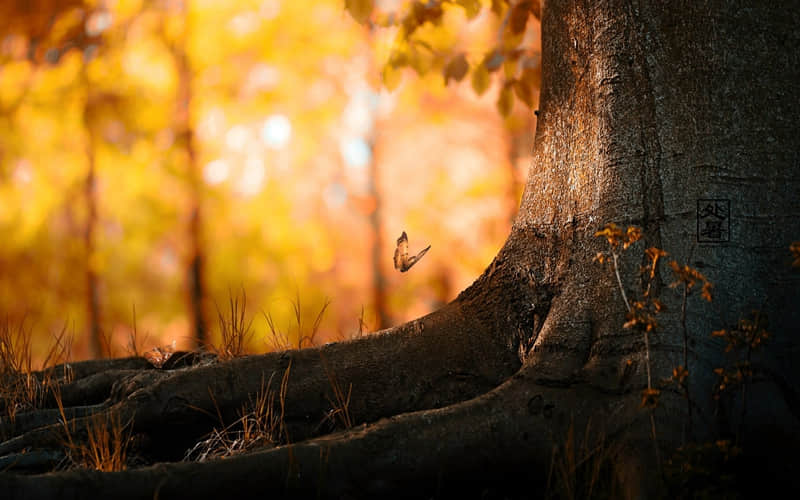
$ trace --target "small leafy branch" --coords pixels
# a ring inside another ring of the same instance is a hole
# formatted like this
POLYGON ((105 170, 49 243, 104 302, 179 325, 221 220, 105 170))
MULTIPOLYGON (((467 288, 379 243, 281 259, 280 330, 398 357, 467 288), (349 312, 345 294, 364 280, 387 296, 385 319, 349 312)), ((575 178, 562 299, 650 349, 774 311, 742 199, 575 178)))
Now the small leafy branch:
POLYGON ((376 9, 374 0, 345 0, 345 7, 355 20, 368 26, 394 27, 398 29, 389 57, 382 70, 382 82, 390 91, 399 85, 403 68, 412 68, 420 77, 433 69, 441 70, 446 86, 450 80, 460 82, 471 72, 471 85, 477 95, 482 95, 489 88, 492 73, 502 73, 501 86, 496 105, 499 112, 507 117, 512 109, 515 96, 531 110, 534 104, 534 92, 540 86, 540 55, 525 46, 524 38, 530 17, 540 18, 540 5, 538 1, 492 0, 489 11, 499 24, 495 47, 481 55, 471 55, 447 45, 452 37, 442 36, 444 20, 450 12, 463 11, 467 21, 475 20, 484 9, 481 0, 444 0, 414 1, 396 12, 386 12, 376 9))
POLYGON ((734 353, 735 357, 733 363, 725 367, 714 368, 714 372, 718 378, 713 395, 715 399, 719 399, 724 392, 738 388, 741 393, 741 411, 737 441, 741 440, 743 427, 747 409, 747 389, 754 376, 755 371, 752 361, 753 355, 769 341, 771 334, 766 330, 767 322, 766 315, 758 310, 753 310, 749 318, 741 318, 735 327, 712 332, 713 337, 724 340, 725 344, 724 353, 734 353))
POLYGON ((645 346, 645 364, 647 380, 647 387, 642 392, 641 407, 650 410, 651 433, 654 442, 657 461, 661 464, 660 451, 657 444, 657 431, 655 422, 654 411, 658 404, 660 390, 653 387, 651 369, 650 342, 649 334, 655 330, 657 326, 656 315, 664 310, 663 304, 656 298, 651 295, 652 282, 655 278, 658 261, 667 254, 654 247, 648 248, 645 252, 650 261, 642 268, 646 283, 641 299, 630 301, 627 296, 620 274, 619 265, 619 258, 622 253, 643 237, 640 227, 631 226, 624 230, 611 222, 601 230, 596 232, 594 236, 606 238, 609 248, 607 252, 600 252, 595 256, 595 260, 601 263, 611 260, 622 298, 627 310, 624 328, 634 328, 640 331, 643 335, 645 346))
POLYGON ((730 440, 717 440, 709 442, 685 445, 677 449, 671 459, 667 462, 665 474, 671 479, 673 498, 739 498, 740 492, 737 483, 736 473, 732 471, 736 458, 741 454, 741 449, 733 445, 730 440))
POLYGON ((639 227, 631 226, 624 230, 611 222, 601 230, 595 233, 595 237, 605 237, 609 246, 608 251, 597 253, 594 260, 602 264, 611 261, 622 298, 627 310, 624 328, 635 328, 643 332, 645 343, 645 364, 647 372, 647 389, 643 392, 642 407, 653 407, 657 404, 658 390, 653 388, 650 361, 649 333, 653 331, 657 326, 655 315, 663 310, 663 306, 660 301, 650 296, 651 282, 655 275, 655 270, 658 260, 665 253, 655 248, 647 249, 646 253, 651 257, 651 261, 643 270, 647 271, 647 285, 641 300, 629 300, 622 282, 619 266, 619 259, 622 253, 643 237, 639 227))
MULTIPOLYGON (((627 310, 624 328, 635 328, 643 333, 645 344, 645 357, 647 373, 647 388, 642 391, 642 407, 652 410, 650 414, 653 438, 656 439, 656 429, 652 411, 658 406, 659 390, 653 387, 650 369, 650 355, 649 334, 658 327, 656 315, 664 310, 664 306, 652 292, 652 285, 656 276, 658 263, 668 256, 667 252, 654 247, 645 250, 646 264, 641 267, 643 291, 640 299, 630 300, 625 291, 619 269, 620 255, 642 237, 641 230, 634 226, 623 229, 611 223, 595 233, 597 237, 604 237, 608 243, 608 250, 597 254, 594 260, 601 263, 611 262, 623 301, 627 310)), ((724 341, 724 352, 730 354, 734 359, 728 366, 715 368, 714 372, 718 378, 712 392, 713 398, 718 400, 724 394, 739 390, 741 398, 741 410, 737 443, 741 440, 747 409, 748 387, 756 373, 752 360, 756 352, 769 342, 771 335, 768 331, 766 315, 759 310, 753 310, 749 317, 740 319, 736 325, 730 328, 713 331, 710 336, 724 341)), ((686 324, 687 298, 697 291, 704 301, 713 302, 713 285, 702 273, 686 264, 682 265, 673 259, 669 264, 674 280, 668 287, 681 291, 681 307, 680 320, 683 337, 683 362, 673 369, 669 382, 677 384, 687 401, 688 430, 690 437, 693 403, 689 388, 689 334, 686 324)), ((729 466, 729 462, 741 453, 741 449, 729 439, 721 439, 712 443, 683 445, 668 463, 667 473, 685 478, 697 476, 698 471, 706 470, 719 471, 729 466), (679 471, 673 470, 678 463, 679 471)), ((800 267, 800 242, 793 242, 789 248, 793 258, 792 267, 800 267)))
MULTIPOLYGON (((631 226, 624 230, 611 222, 595 234, 599 237, 606 237, 610 250, 596 254, 595 259, 601 263, 611 260, 619 288, 628 312, 623 328, 635 328, 643 333, 645 344, 645 355, 647 375, 647 387, 642 393, 642 408, 652 408, 657 407, 660 390, 653 387, 650 363, 650 349, 649 334, 658 327, 656 316, 665 310, 665 305, 653 294, 653 286, 659 263, 669 255, 666 251, 655 247, 647 248, 644 252, 647 258, 646 263, 640 270, 643 277, 643 290, 641 299, 629 301, 624 289, 619 269, 619 256, 642 237, 641 229, 635 226, 631 226)), ((689 377, 689 335, 686 326, 686 308, 687 300, 694 290, 699 289, 703 299, 711 302, 713 285, 702 273, 695 269, 672 260, 668 263, 675 279, 669 286, 673 288, 682 287, 681 313, 681 321, 683 337, 683 364, 674 367, 671 380, 677 383, 682 390, 687 401, 689 419, 691 420, 691 402, 688 383, 689 377)))
MULTIPOLYGON (((686 310, 688 297, 699 287, 701 291, 701 297, 708 302, 712 301, 711 291, 713 286, 702 273, 687 265, 682 265, 673 260, 669 265, 672 270, 675 280, 670 284, 670 288, 681 288, 681 313, 680 318, 683 340, 683 363, 673 369, 672 379, 683 393, 687 404, 687 412, 688 434, 692 436, 692 403, 689 385, 689 334, 686 325, 686 310)), ((691 261, 691 251, 689 259, 691 261)))

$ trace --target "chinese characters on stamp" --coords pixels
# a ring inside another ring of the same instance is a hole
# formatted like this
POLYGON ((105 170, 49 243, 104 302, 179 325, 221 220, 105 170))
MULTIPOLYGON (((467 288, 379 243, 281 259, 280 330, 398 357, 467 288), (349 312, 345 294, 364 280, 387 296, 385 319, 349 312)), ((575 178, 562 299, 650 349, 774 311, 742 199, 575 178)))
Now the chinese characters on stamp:
POLYGON ((730 200, 718 199, 701 199, 697 201, 697 239, 698 243, 721 243, 730 241, 730 200))

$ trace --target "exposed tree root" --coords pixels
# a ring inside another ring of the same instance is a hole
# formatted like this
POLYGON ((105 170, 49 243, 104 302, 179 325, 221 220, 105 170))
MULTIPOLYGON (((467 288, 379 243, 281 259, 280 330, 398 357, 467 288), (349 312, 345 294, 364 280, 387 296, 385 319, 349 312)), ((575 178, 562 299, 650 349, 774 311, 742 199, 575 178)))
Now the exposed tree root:
POLYGON ((50 368, 32 373, 37 379, 42 380, 48 377, 55 377, 61 380, 65 380, 76 381, 95 374, 105 372, 111 370, 140 370, 153 368, 147 360, 141 357, 128 357, 124 358, 87 360, 83 361, 60 364, 50 368))
MULTIPOLYGON (((198 439, 222 421, 231 421, 251 395, 256 394, 265 381, 277 381, 289 369, 288 389, 282 409, 287 437, 291 441, 301 441, 325 431, 320 425, 332 409, 333 392, 330 375, 346 386, 352 385, 353 397, 349 409, 355 424, 370 422, 397 414, 443 406, 474 397, 495 387, 517 370, 520 365, 517 353, 487 325, 475 320, 462 304, 453 303, 440 311, 397 328, 353 342, 331 344, 316 348, 240 358, 227 362, 174 371, 146 370, 131 376, 129 371, 112 370, 106 373, 87 374, 80 380, 64 387, 69 403, 81 402, 80 391, 91 389, 91 401, 111 398, 109 409, 126 422, 133 421, 133 433, 150 435, 157 445, 156 458, 182 455, 187 444, 198 439)), ((57 449, 63 445, 63 425, 58 414, 48 410, 39 416, 28 415, 20 426, 15 427, 17 436, 0 444, 0 456, 28 449, 57 449)), ((90 418, 76 418, 69 423, 80 436, 92 422, 90 418)), ((67 405, 67 417, 75 416, 67 405)))
POLYGON ((63 416, 60 409, 44 409, 27 412, 19 414, 11 421, 7 418, 0 419, 0 436, 8 436, 19 435, 35 429, 58 424, 62 419, 62 417, 72 420, 89 416, 104 410, 107 406, 103 404, 95 404, 97 405, 79 406, 71 406, 63 409, 63 416))
POLYGON ((598 405, 598 393, 584 384, 558 389, 537 385, 522 371, 500 386, 479 397, 442 408, 403 414, 334 434, 268 450, 206 463, 165 464, 115 473, 72 471, 35 477, 0 475, 0 486, 9 499, 28 497, 58 498, 220 498, 230 493, 230 484, 236 484, 237 496, 306 497, 312 495, 327 498, 404 498, 436 495, 437 491, 462 491, 468 498, 481 496, 471 478, 479 478, 484 487, 494 480, 503 480, 505 487, 524 487, 528 495, 535 496, 545 487, 554 444, 560 443, 570 428, 581 429, 589 419, 604 420, 599 415, 616 413, 617 422, 621 422, 620 407, 598 405))

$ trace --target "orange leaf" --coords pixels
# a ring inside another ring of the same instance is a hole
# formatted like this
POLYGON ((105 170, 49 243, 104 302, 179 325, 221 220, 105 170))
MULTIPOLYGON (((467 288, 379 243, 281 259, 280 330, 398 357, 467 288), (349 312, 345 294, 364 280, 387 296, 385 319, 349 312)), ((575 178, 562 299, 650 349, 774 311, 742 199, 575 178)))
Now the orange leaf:
POLYGON ((500 93, 497 103, 497 107, 502 116, 506 117, 510 114, 513 107, 513 101, 514 97, 510 87, 508 86, 504 86, 500 93))
POLYGON ((701 293, 702 298, 710 302, 712 301, 711 290, 713 286, 711 283, 706 281, 703 285, 701 293))
POLYGON ((525 29, 532 4, 532 1, 524 0, 513 7, 510 19, 509 26, 514 34, 522 33, 525 29))
POLYGON ((469 66, 464 53, 461 53, 450 61, 445 67, 443 71, 444 80, 446 86, 451 78, 457 82, 460 82, 468 72, 469 66))
POLYGON ((516 80, 513 85, 514 91, 518 98, 526 104, 528 108, 532 108, 533 104, 533 100, 530 88, 527 85, 524 81, 516 80))
POLYGON ((490 78, 489 73, 485 65, 482 63, 474 68, 471 81, 473 89, 479 96, 483 94, 488 88, 490 82, 490 78))
POLYGON ((652 388, 648 388, 643 390, 641 394, 642 398, 641 407, 644 408, 654 408, 657 406, 660 393, 659 389, 652 388))
POLYGON ((795 259, 792 264, 792 267, 800 267, 800 242, 793 242, 790 246, 790 250, 792 254, 795 259))
POLYGON ((504 54, 497 49, 495 49, 490 52, 486 54, 483 60, 483 64, 489 72, 493 72, 500 68, 503 63, 505 59, 504 54))
POLYGON ((364 24, 366 23, 373 9, 373 0, 345 0, 345 8, 357 22, 364 24))
POLYGON ((385 87, 390 91, 394 90, 400 82, 402 74, 399 68, 391 64, 388 64, 384 66, 382 73, 382 80, 385 87))
POLYGON ((458 0, 455 2, 465 9, 466 17, 470 20, 476 17, 480 12, 482 5, 480 0, 458 0))

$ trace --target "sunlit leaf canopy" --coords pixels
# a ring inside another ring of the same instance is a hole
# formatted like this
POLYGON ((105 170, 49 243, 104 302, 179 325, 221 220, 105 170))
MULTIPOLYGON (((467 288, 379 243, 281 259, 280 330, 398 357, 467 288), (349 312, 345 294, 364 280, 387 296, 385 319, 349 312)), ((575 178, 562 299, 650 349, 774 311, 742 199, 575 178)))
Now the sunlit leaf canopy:
POLYGON ((24 323, 33 336, 33 351, 41 356, 53 334, 66 326, 74 335, 73 358, 87 357, 87 271, 97 275, 101 330, 111 342, 111 355, 122 355, 135 321, 139 350, 161 345, 191 346, 187 285, 192 208, 196 203, 202 215, 200 233, 207 287, 204 303, 211 319, 233 297, 245 293, 253 332, 249 348, 254 352, 270 350, 268 318, 296 344, 327 301, 331 301, 314 342, 335 341, 376 327, 375 286, 384 289, 386 323, 394 324, 425 313, 456 297, 490 261, 508 232, 528 163, 538 84, 538 24, 528 2, 410 2, 146 0, 76 1, 4 2, 0 10, 0 311, 11 324, 24 323), (425 260, 403 275, 391 268, 394 241, 405 230, 413 250, 433 245, 425 260), (90 163, 94 165, 96 226, 92 245, 85 241, 90 202, 85 185, 90 163), (187 129, 195 145, 194 157, 187 148, 187 129))

